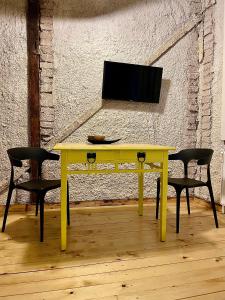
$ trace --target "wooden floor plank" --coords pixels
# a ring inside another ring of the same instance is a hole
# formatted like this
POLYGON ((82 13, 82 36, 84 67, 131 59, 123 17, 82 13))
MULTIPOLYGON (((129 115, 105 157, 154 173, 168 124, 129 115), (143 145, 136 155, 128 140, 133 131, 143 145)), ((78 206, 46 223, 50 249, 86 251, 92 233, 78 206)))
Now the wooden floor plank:
POLYGON ((225 260, 218 262, 213 259, 207 259, 209 260, 204 260, 188 262, 157 266, 139 266, 132 262, 128 263, 124 270, 117 270, 105 272, 96 269, 96 273, 92 274, 80 275, 74 270, 62 273, 59 278, 53 278, 49 279, 48 274, 44 274, 40 277, 34 277, 38 274, 29 274, 30 280, 27 278, 26 282, 22 282, 16 283, 13 279, 6 284, 1 284, 0 292, 0 296, 7 296, 12 294, 12 285, 13 285, 18 294, 29 294, 54 290, 59 290, 66 289, 70 287, 74 289, 89 286, 93 286, 109 284, 116 282, 123 282, 128 286, 130 281, 141 282, 148 280, 149 284, 156 288, 160 277, 163 282, 159 284, 162 287, 170 284, 171 277, 175 285, 181 282, 180 280, 185 273, 185 282, 193 280, 191 275, 194 271, 198 275, 200 279, 206 277, 207 279, 211 276, 207 273, 211 270, 213 278, 223 276, 225 267, 225 260))
POLYGON ((46 210, 45 227, 45 243, 40 243, 34 231, 39 229, 39 221, 31 213, 12 213, 9 217, 7 232, 0 235, 0 298, 9 299, 66 299, 91 300, 164 299, 197 299, 223 299, 225 291, 225 217, 218 213, 220 228, 216 230, 211 210, 196 204, 192 207, 192 214, 188 216, 186 210, 186 203, 182 203, 181 212, 181 232, 177 235, 175 231, 175 203, 171 202, 168 209, 168 231, 166 243, 159 242, 159 222, 155 220, 155 204, 148 204, 145 208, 145 214, 142 218, 137 215, 137 206, 76 208, 72 210, 72 221, 68 236, 69 246, 67 252, 61 252, 59 248, 60 219, 59 209, 46 210))

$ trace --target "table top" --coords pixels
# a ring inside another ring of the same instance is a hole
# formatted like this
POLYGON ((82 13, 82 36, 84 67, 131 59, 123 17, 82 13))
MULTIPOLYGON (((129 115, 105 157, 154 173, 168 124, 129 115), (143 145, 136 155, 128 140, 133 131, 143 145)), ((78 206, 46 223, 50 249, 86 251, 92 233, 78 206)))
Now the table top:
POLYGON ((134 150, 139 151, 150 150, 154 151, 163 150, 167 151, 170 150, 174 150, 177 148, 170 146, 153 145, 149 144, 96 144, 74 143, 59 143, 55 145, 53 149, 56 150, 134 150))

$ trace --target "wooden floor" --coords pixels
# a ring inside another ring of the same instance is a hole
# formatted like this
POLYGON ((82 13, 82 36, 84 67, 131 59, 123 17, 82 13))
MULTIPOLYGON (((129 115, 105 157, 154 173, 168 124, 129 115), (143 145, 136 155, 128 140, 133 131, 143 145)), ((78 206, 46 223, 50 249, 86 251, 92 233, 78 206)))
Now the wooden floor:
POLYGON ((60 209, 48 209, 45 213, 45 243, 39 243, 39 219, 35 217, 32 211, 26 214, 22 212, 10 212, 6 232, 0 234, 0 298, 7 299, 51 299, 134 300, 189 299, 198 300, 225 299, 225 215, 218 213, 219 217, 220 229, 215 228, 212 212, 199 204, 193 202, 191 216, 187 215, 185 203, 181 206, 181 232, 177 235, 175 231, 175 205, 173 201, 169 203, 168 214, 167 242, 159 242, 159 223, 154 218, 155 203, 151 203, 145 206, 143 218, 137 215, 137 209, 136 205, 109 207, 75 208, 71 210, 71 226, 69 230, 69 238, 68 249, 65 253, 60 251, 60 209))

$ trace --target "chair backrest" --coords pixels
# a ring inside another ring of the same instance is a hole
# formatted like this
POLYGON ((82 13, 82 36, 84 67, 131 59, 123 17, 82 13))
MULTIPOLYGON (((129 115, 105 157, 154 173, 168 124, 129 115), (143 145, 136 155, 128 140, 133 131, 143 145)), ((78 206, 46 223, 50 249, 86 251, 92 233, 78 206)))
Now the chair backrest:
POLYGON ((189 162, 194 160, 198 162, 196 163, 199 165, 207 165, 208 177, 210 176, 210 169, 209 169, 212 156, 214 151, 212 149, 202 148, 197 148, 193 149, 186 149, 182 150, 179 152, 174 154, 170 154, 169 156, 169 160, 181 160, 184 164, 184 175, 187 176, 188 176, 188 164, 189 162))
POLYGON ((34 161, 37 163, 38 167, 38 176, 41 176, 41 171, 42 163, 46 160, 59 160, 60 156, 57 154, 49 152, 46 150, 42 148, 36 147, 15 147, 17 148, 12 148, 7 150, 8 155, 11 163, 11 179, 13 179, 13 167, 22 167, 22 161, 25 160, 29 160, 34 161))

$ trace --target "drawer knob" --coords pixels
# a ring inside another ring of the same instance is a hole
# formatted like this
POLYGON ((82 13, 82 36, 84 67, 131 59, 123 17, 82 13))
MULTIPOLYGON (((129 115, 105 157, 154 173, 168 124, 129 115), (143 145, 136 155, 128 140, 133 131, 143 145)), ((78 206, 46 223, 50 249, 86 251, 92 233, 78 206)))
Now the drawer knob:
POLYGON ((91 164, 95 162, 96 160, 96 153, 87 153, 87 159, 88 163, 92 163, 91 164))
POLYGON ((144 162, 146 158, 146 153, 144 152, 138 152, 137 154, 137 158, 139 162, 144 162))

